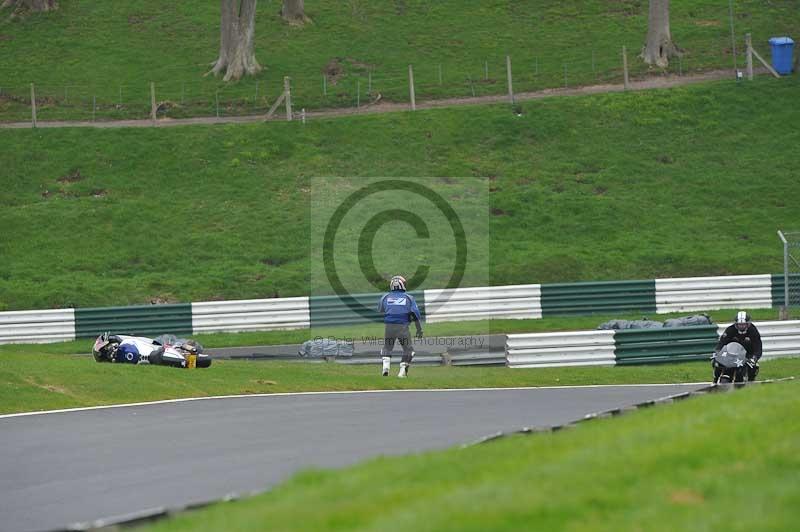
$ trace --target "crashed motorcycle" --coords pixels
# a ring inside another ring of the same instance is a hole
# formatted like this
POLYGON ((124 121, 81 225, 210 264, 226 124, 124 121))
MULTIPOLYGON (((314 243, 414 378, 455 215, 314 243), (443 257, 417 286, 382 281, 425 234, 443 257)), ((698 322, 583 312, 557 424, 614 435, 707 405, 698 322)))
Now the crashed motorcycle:
POLYGON ((714 369, 713 382, 716 384, 722 384, 734 382, 739 383, 747 382, 749 374, 754 376, 757 371, 754 371, 755 361, 747 358, 745 348, 742 344, 735 342, 731 342, 712 355, 712 365, 714 369))
POLYGON ((203 346, 195 340, 180 338, 173 335, 162 335, 152 339, 151 338, 104 333, 95 340, 92 351, 95 361, 100 362, 160 365, 183 368, 208 368, 211 364, 211 357, 203 353, 203 346))

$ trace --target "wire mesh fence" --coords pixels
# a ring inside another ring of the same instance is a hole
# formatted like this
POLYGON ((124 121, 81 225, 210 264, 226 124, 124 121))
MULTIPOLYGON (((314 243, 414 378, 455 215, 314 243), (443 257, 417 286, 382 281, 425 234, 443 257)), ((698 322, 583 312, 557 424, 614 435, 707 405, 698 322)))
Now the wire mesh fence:
MULTIPOLYGON (((405 68, 380 68, 369 65, 346 64, 318 69, 298 68, 299 72, 268 72, 255 78, 229 83, 202 76, 182 81, 154 81, 151 92, 151 82, 97 85, 68 83, 61 85, 33 84, 0 86, 0 121, 8 122, 32 120, 32 96, 35 92, 35 114, 38 121, 68 120, 73 121, 144 120, 151 118, 154 111, 156 118, 233 117, 265 114, 282 93, 284 75, 291 77, 293 108, 311 110, 366 107, 379 103, 410 103, 409 71, 405 68)), ((538 55, 535 50, 517 50, 509 55, 513 90, 516 94, 529 92, 607 84, 622 84, 624 79, 622 47, 612 48, 584 45, 564 49, 558 56, 538 55)), ((506 54, 486 58, 463 58, 458 61, 421 61, 413 65, 415 99, 418 103, 449 98, 458 99, 508 95, 509 76, 506 54)), ((734 57, 730 40, 721 36, 703 43, 694 43, 691 50, 672 60, 667 68, 652 69, 638 58, 639 47, 627 46, 628 75, 631 81, 667 76, 685 76, 712 70, 730 69, 732 79, 735 62, 740 68, 744 65, 744 46, 738 46, 734 57)))
POLYGON ((784 304, 784 317, 787 319, 800 319, 800 231, 780 231, 779 236, 783 244, 784 266, 783 279, 781 279, 779 284, 781 288, 775 296, 778 300, 784 304))

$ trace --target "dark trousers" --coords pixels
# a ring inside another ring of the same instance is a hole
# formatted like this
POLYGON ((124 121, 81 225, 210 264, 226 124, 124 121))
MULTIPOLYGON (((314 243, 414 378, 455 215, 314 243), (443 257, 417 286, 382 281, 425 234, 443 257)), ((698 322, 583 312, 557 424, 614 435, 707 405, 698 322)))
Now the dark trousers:
POLYGON ((399 324, 385 323, 384 345, 380 354, 385 357, 391 356, 395 341, 398 341, 403 350, 402 362, 410 363, 414 354, 408 324, 399 324))

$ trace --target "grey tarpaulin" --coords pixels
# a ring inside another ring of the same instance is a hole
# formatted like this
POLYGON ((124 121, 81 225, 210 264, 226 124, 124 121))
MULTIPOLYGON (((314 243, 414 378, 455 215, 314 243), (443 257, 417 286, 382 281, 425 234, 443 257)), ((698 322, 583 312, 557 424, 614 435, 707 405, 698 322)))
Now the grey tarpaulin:
POLYGON ((611 320, 601 324, 596 328, 600 330, 619 329, 642 329, 659 328, 663 327, 663 323, 659 321, 653 321, 645 319, 641 320, 611 320))
POLYGON ((709 316, 705 314, 699 314, 701 315, 696 315, 665 320, 664 327, 679 327, 692 326, 713 325, 713 322, 709 316))
POLYGON ((314 358, 335 357, 352 357, 353 353, 353 343, 326 338, 318 338, 306 341, 301 346, 298 354, 302 357, 314 358))
POLYGON ((713 325, 713 322, 709 316, 705 314, 669 319, 664 322, 649 320, 645 318, 641 320, 611 320, 598 326, 597 329, 602 330, 608 330, 613 329, 617 330, 624 329, 649 329, 667 327, 671 328, 680 327, 694 326, 713 325))

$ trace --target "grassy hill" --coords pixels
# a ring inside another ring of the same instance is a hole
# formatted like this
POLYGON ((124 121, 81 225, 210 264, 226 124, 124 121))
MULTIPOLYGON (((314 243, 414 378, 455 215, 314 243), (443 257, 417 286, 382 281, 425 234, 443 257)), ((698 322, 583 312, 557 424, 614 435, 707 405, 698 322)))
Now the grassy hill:
MULTIPOLYGON (((648 70, 635 57, 645 40, 648 4, 640 0, 564 2, 556 0, 494 1, 347 0, 311 0, 306 6, 313 23, 299 29, 281 22, 278 1, 260 1, 256 22, 256 52, 265 71, 256 78, 229 85, 204 76, 219 50, 219 2, 194 2, 62 0, 60 11, 8 20, 8 11, 0 15, 0 120, 29 119, 29 83, 36 82, 40 119, 91 118, 95 98, 98 118, 146 117, 149 111, 149 82, 157 83, 157 100, 170 102, 167 116, 215 115, 218 98, 222 115, 263 112, 279 93, 283 76, 293 77, 295 105, 306 108, 355 106, 360 95, 361 104, 380 93, 384 101, 407 101, 407 65, 414 64, 418 99, 505 93, 505 55, 513 57, 515 89, 519 91, 622 79, 621 48, 627 46, 633 76, 644 76, 648 70), (327 87, 323 88, 323 73, 327 73, 327 87)), ((728 4, 714 0, 676 0, 671 3, 671 28, 676 41, 686 54, 669 68, 673 73, 733 67, 728 4)), ((768 37, 796 33, 800 20, 795 0, 735 2, 738 62, 743 65, 743 34, 751 32, 757 47, 766 55, 768 37)))
MULTIPOLYGON (((491 247, 489 279, 494 284, 530 283, 777 272, 783 267, 776 229, 800 226, 793 198, 799 196, 793 147, 800 143, 797 77, 742 84, 727 82, 667 91, 549 99, 524 104, 519 117, 503 106, 426 111, 309 122, 152 129, 2 131, 0 206, 0 310, 302 295, 309 293, 309 185, 313 176, 430 176, 430 183, 445 183, 451 176, 487 177, 491 247)), ((392 269, 413 267, 399 262, 392 269)))

